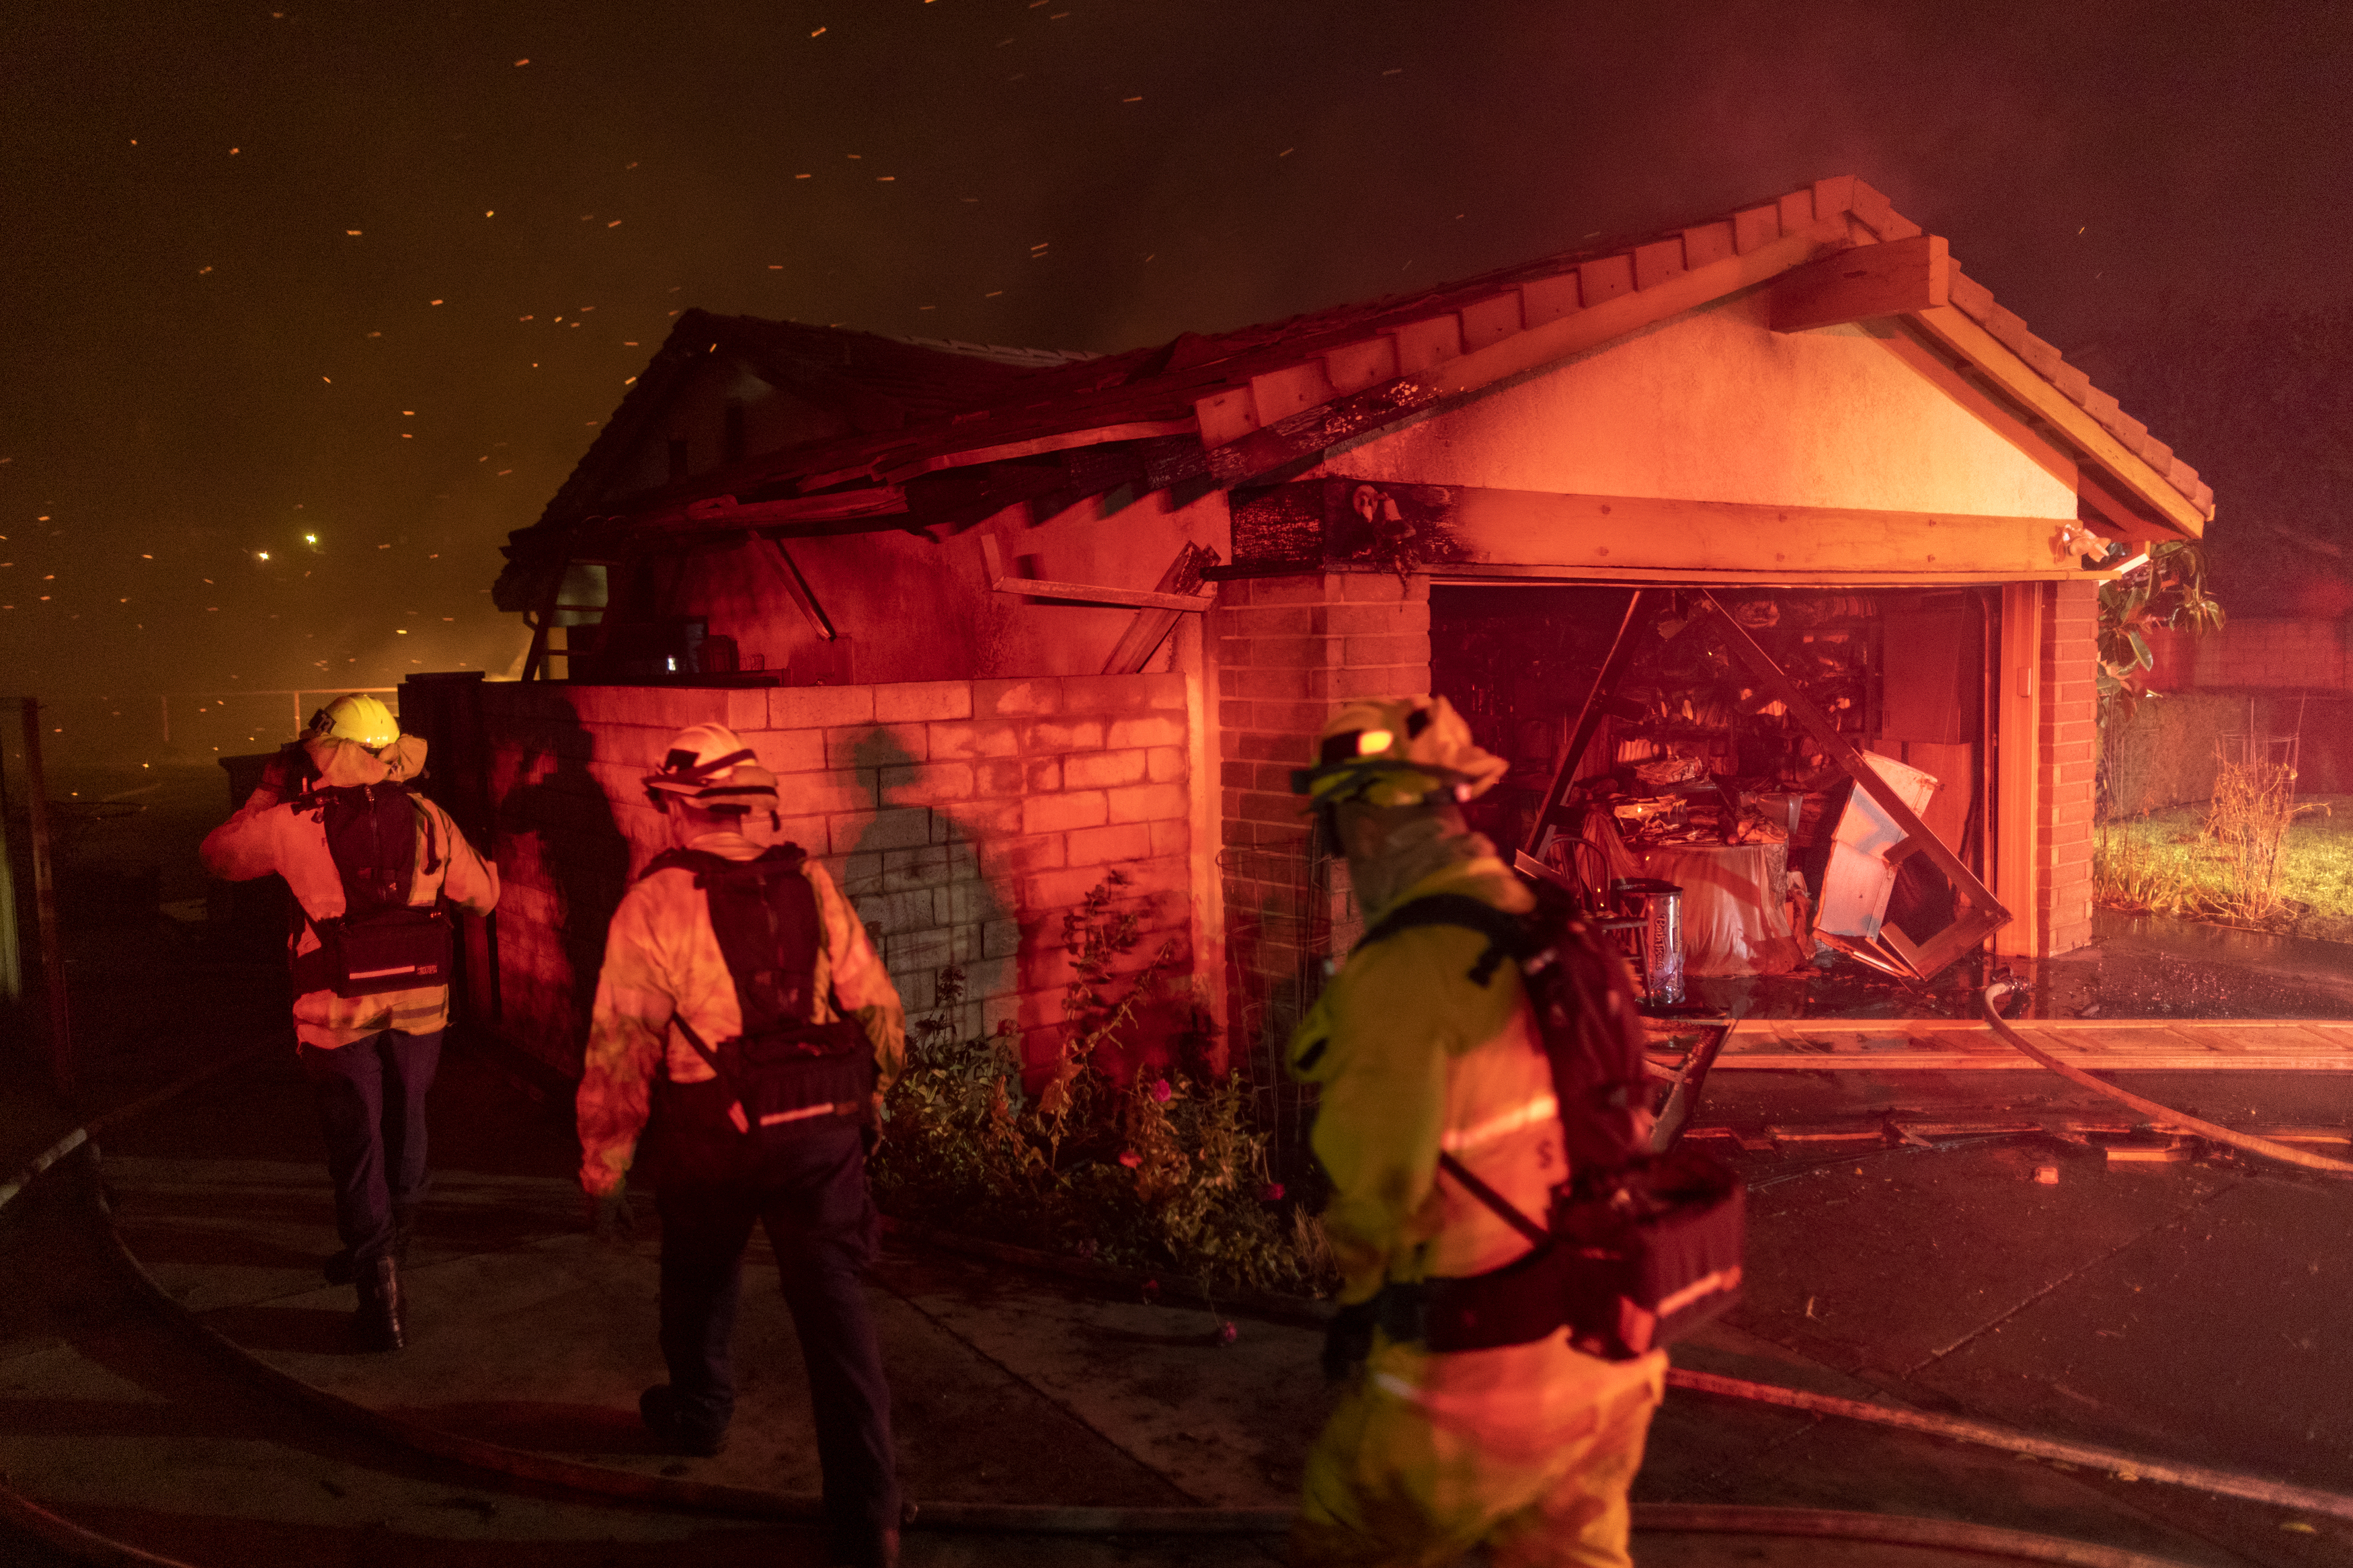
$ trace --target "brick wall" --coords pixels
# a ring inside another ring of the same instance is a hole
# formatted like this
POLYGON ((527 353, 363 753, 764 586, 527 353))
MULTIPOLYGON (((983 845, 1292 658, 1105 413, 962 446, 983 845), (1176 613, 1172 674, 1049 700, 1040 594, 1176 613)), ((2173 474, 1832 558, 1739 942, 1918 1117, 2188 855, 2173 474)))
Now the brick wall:
POLYGON ((1290 771, 1309 762, 1317 732, 1336 704, 1351 697, 1419 694, 1430 689, 1429 584, 1388 574, 1324 574, 1239 580, 1224 584, 1211 626, 1218 672, 1220 861, 1226 921, 1226 978, 1229 1037, 1240 1048, 1279 1049, 1315 987, 1315 967, 1324 955, 1345 943, 1353 918, 1344 867, 1311 858, 1300 798, 1291 793, 1290 771))
POLYGON ((2087 944, 2091 939, 2093 832, 2098 737, 2095 674, 2097 666, 2096 583, 2062 582, 2047 584, 2042 597, 2035 781, 2034 888, 2045 953, 2062 953, 2087 944))
POLYGON ((2220 631, 2200 636, 2183 631, 2158 631, 2149 637, 2154 661, 2148 682, 2153 689, 2171 692, 2228 689, 2347 689, 2353 684, 2344 645, 2344 623, 2335 619, 2257 619, 2232 617, 2220 631))
POLYGON ((631 878, 669 842, 669 821, 646 805, 640 783, 678 728, 702 721, 729 723, 778 775, 783 837, 808 848, 879 932, 881 952, 912 1015, 930 1011, 938 971, 954 963, 968 977, 957 1027, 976 1035, 1013 1019, 1033 1065, 1052 1053, 1071 963, 1062 949, 1062 917, 1114 868, 1130 879, 1123 906, 1139 910, 1143 937, 1131 967, 1169 938, 1178 942, 1178 973, 1190 967, 1191 906, 1187 676, 1155 674, 729 690, 502 683, 480 685, 481 798, 505 888, 497 919, 499 1029, 511 1042, 562 1071, 576 1074, 607 921, 631 878))

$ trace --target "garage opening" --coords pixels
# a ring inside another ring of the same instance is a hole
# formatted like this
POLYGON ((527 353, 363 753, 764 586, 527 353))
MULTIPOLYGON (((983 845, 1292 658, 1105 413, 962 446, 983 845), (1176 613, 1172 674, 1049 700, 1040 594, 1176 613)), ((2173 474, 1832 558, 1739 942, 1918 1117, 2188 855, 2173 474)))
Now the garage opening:
POLYGON ((1985 889, 1993 838, 1991 650, 1999 646, 1999 588, 1786 589, 1482 584, 1432 586, 1432 683, 1467 719, 1481 744, 1513 764, 1500 786, 1469 807, 1475 826, 1496 842, 1592 890, 1636 879, 1681 888, 1686 973, 1694 977, 1788 973, 1835 952, 1907 979, 1944 968, 2008 917, 1985 889))

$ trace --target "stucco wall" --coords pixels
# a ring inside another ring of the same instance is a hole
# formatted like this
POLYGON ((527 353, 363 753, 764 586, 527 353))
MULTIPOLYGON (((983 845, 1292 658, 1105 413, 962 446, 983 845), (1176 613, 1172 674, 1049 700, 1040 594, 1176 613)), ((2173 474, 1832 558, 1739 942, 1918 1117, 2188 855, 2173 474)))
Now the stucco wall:
POLYGON ((1764 294, 1730 299, 1332 458, 1331 474, 1382 481, 1767 504, 2073 519, 2075 493, 1854 325, 1777 335, 1767 327, 1764 294))
POLYGON ((1118 906, 1137 910, 1144 940, 1124 967, 1137 965, 1166 939, 1176 942, 1178 973, 1190 972, 1194 930, 1187 679, 1166 674, 732 690, 499 684, 476 687, 479 745, 452 744, 448 766, 463 771, 470 750, 480 777, 443 779, 452 794, 474 788, 505 888, 496 920, 497 1029, 512 1043, 560 1071, 576 1075, 607 921, 629 881, 668 842, 669 821, 646 805, 640 784, 678 727, 704 721, 730 723, 778 774, 784 820, 774 836, 805 846, 836 879, 870 924, 911 1013, 928 1011, 944 965, 965 970, 967 999, 954 1020, 968 1035, 1013 1020, 1032 1062, 1052 1053, 1070 971, 1061 919, 1114 868, 1128 879, 1118 906))

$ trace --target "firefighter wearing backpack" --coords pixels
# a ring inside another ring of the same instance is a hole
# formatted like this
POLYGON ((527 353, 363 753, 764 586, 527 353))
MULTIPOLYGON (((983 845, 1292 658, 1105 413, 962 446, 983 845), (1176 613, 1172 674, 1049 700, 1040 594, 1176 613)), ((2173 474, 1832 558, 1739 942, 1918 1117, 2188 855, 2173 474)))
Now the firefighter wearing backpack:
POLYGON ((434 1079, 448 1016, 449 931, 437 906, 442 898, 476 915, 489 914, 500 896, 495 867, 480 858, 441 807, 408 791, 426 757, 423 739, 401 734, 390 710, 374 696, 350 693, 321 709, 300 741, 282 751, 242 808, 205 839, 199 853, 211 875, 237 881, 279 873, 290 887, 301 919, 290 941, 298 1052, 326 1140, 342 1250, 326 1263, 330 1281, 357 1286, 356 1332, 366 1348, 402 1349, 406 1322, 399 1278, 415 1212, 427 1191, 427 1096, 434 1079))
POLYGON ((577 1100, 583 1183, 601 1237, 626 1237, 629 1228, 627 1179, 646 1132, 661 1223, 660 1342, 670 1379, 640 1397, 640 1415, 666 1449, 701 1457, 718 1453, 735 1401, 731 1343, 744 1251, 755 1220, 766 1226, 810 1382, 831 1561, 869 1566, 897 1562, 900 1508, 887 1385, 861 1275, 875 1255, 879 1224, 864 1176, 883 1094, 904 1064, 903 1007, 856 913, 824 871, 794 846, 754 842, 776 825, 776 782, 730 729, 703 723, 679 733, 645 788, 670 822, 672 846, 632 886, 611 920, 577 1100))
MULTIPOLYGON (((1542 1216, 1567 1173, 1550 1067, 1515 962, 1497 965, 1483 984, 1473 979, 1490 939, 1461 925, 1430 923, 1399 930, 1354 953, 1325 987, 1289 1044, 1290 1070, 1320 1090, 1312 1145, 1333 1186, 1323 1222, 1344 1278, 1324 1360, 1327 1375, 1352 1381, 1310 1454, 1291 1561, 1314 1565, 1446 1563, 1482 1543, 1499 1566, 1628 1564, 1628 1489, 1639 1467, 1650 1417, 1663 1393, 1664 1352, 1611 1363, 1570 1348, 1565 1328, 1529 1342, 1434 1353, 1384 1303, 1384 1288, 1483 1275, 1531 1253, 1531 1242, 1438 1167, 1448 1153, 1523 1214, 1542 1216)), ((1389 913, 1431 895, 1461 894, 1517 915, 1534 901, 1484 838, 1467 830, 1457 804, 1492 787, 1507 764, 1480 749, 1445 698, 1351 701, 1324 727, 1316 766, 1298 775, 1326 839, 1343 852, 1368 931, 1389 913)))

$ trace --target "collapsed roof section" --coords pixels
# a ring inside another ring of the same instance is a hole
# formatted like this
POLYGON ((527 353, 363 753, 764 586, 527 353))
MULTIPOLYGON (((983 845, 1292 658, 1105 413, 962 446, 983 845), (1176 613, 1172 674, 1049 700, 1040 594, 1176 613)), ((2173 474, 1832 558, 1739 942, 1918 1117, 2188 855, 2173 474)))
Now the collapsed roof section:
POLYGON ((537 609, 569 559, 672 549, 702 537, 963 528, 1021 500, 1055 508, 1125 488, 1133 494, 1272 484, 1305 472, 1335 448, 1733 294, 1769 284, 1775 331, 1890 319, 1900 354, 2012 439, 2073 467, 2084 521, 2113 538, 2198 537, 2214 510, 2211 487, 1949 258, 1945 241, 1903 217, 1867 183, 1841 175, 1695 226, 1557 256, 1434 289, 1103 357, 923 341, 688 310, 537 523, 512 535, 495 598, 503 610, 537 609), (705 472, 647 483, 640 452, 692 377, 721 353, 807 412, 788 440, 705 472))

